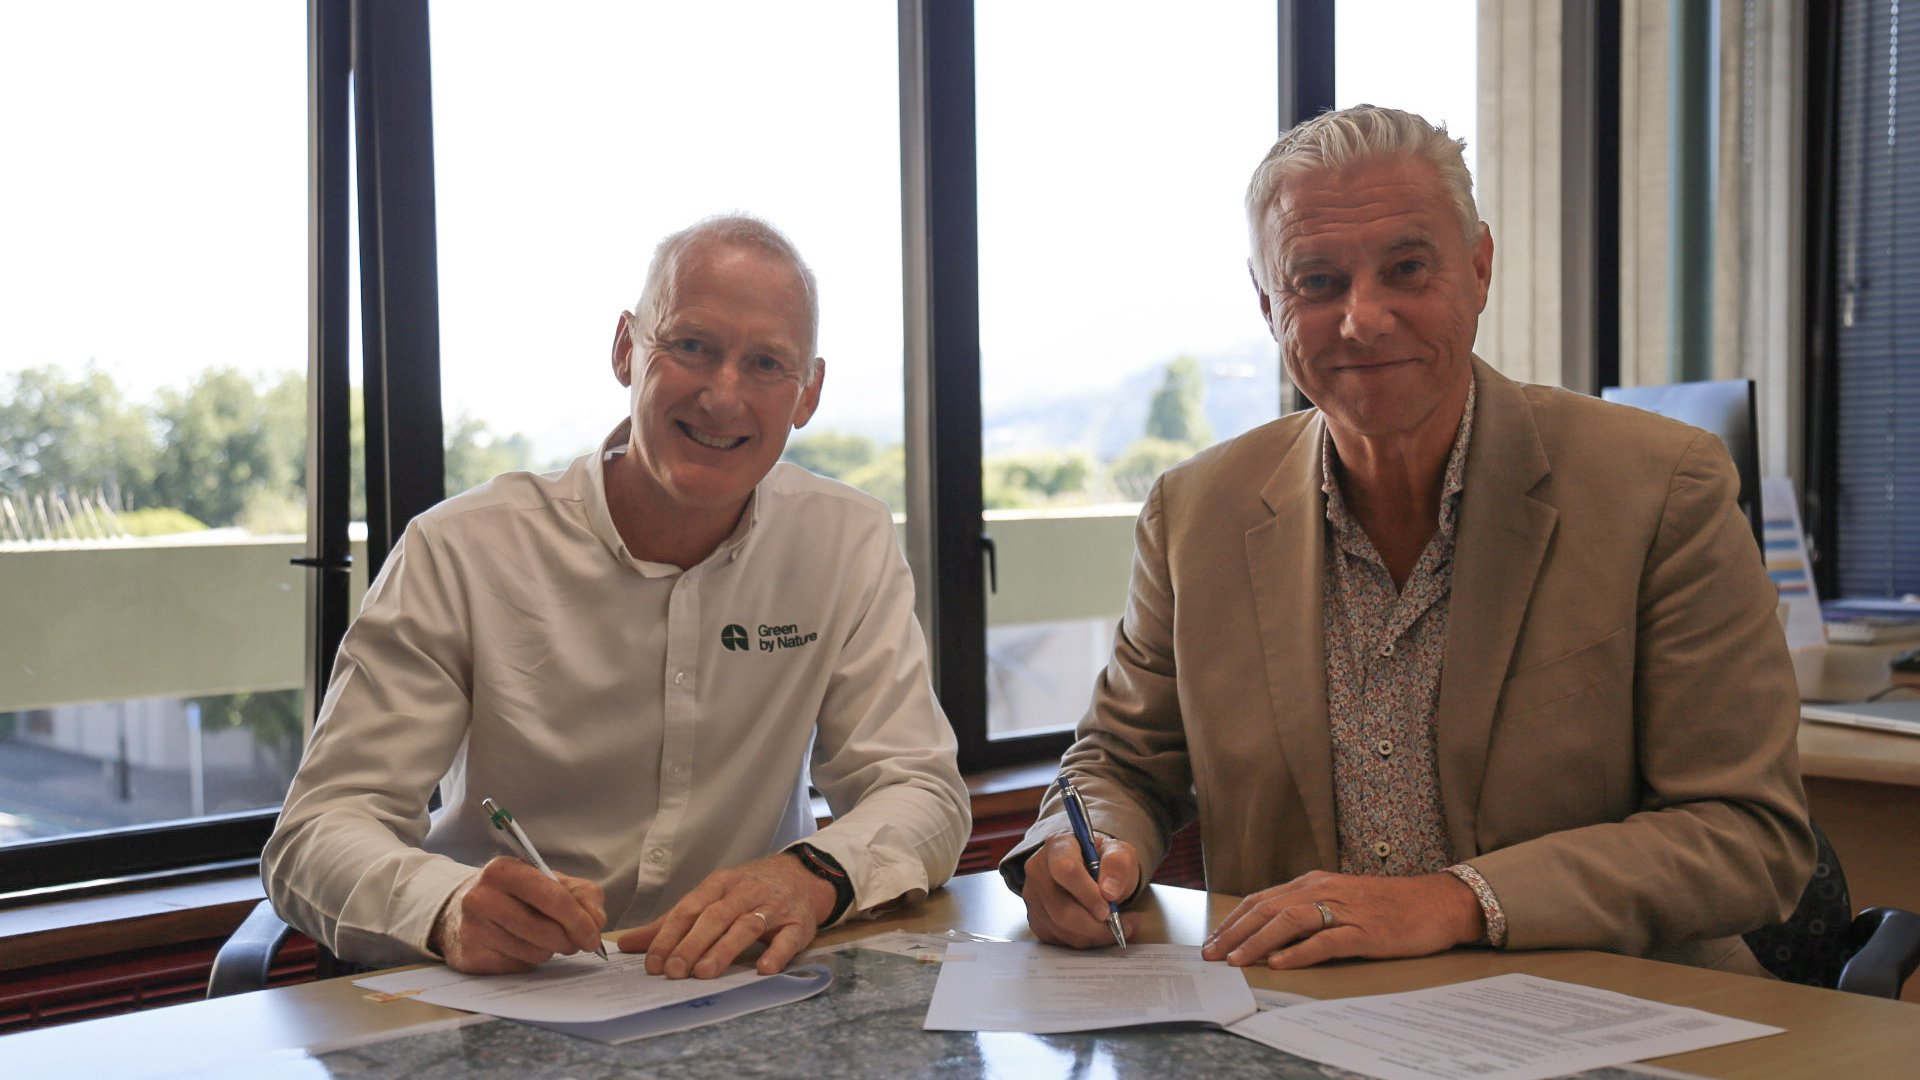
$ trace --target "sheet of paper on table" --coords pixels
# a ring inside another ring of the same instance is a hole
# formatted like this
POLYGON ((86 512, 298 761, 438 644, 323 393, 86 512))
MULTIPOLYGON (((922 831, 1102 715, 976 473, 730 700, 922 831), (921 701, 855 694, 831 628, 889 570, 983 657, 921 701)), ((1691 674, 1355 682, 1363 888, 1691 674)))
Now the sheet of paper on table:
MULTIPOLYGON (((671 980, 644 972, 645 954, 614 952, 607 962, 589 953, 555 958, 526 974, 473 976, 437 965, 354 980, 356 986, 448 1007, 535 1023, 582 1025, 628 1020, 623 1030, 644 1028, 630 1021, 635 1015, 720 996, 747 987, 755 1010, 806 998, 822 991, 831 980, 824 970, 810 969, 765 977, 743 964, 716 978, 671 980)), ((644 1033, 656 1034, 693 1025, 683 1024, 644 1033)), ((726 1018, 716 1009, 704 1009, 714 1019, 726 1018)), ((617 1041, 607 1033, 591 1035, 604 1041, 617 1041)))
POLYGON ((1125 949, 1074 950, 1028 942, 956 942, 948 946, 923 1026, 925 1030, 994 1031, 1051 1034, 1165 1022, 1195 1022, 1223 1026, 1256 1013, 1256 1004, 1240 969, 1201 960, 1197 946, 1132 945, 1125 949))
POLYGON ((1418 991, 1316 1002, 1263 1012, 1231 1027, 1232 1032, 1290 1053, 1386 1080, 1534 1080, 1709 1047, 1779 1033, 1782 1029, 1588 987, 1516 973, 1418 991))
POLYGON ((944 958, 947 948, 955 942, 1005 941, 1000 938, 954 930, 931 932, 893 930, 867 937, 814 948, 800 954, 795 962, 802 962, 824 955, 858 948, 904 956, 925 963, 938 963, 944 958))

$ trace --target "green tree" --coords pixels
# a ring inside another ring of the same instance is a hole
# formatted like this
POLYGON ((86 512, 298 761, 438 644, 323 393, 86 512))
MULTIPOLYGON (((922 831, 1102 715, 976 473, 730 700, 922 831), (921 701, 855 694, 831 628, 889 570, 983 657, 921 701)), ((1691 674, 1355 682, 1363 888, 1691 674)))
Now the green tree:
POLYGON ((821 475, 844 481, 851 475, 874 462, 879 452, 873 440, 862 436, 834 431, 825 431, 790 440, 781 458, 821 475))
POLYGON ((1049 502, 1084 492, 1094 470, 1092 459, 1081 451, 1010 455, 987 459, 983 464, 983 473, 989 477, 986 490, 993 490, 995 485, 1008 490, 1027 490, 1049 502))
POLYGON ((303 381, 293 372, 263 386, 234 368, 210 368, 200 374, 185 392, 163 388, 155 414, 163 431, 163 449, 155 476, 155 502, 178 509, 214 527, 236 524, 261 494, 283 497, 299 489, 304 479, 305 397, 303 381))
POLYGON ((14 371, 0 395, 0 491, 89 494, 99 489, 114 507, 140 506, 150 501, 156 451, 156 436, 144 410, 127 402, 110 376, 91 366, 73 377, 50 365, 14 371))
POLYGON ((894 513, 904 513, 906 509, 905 488, 905 448, 895 445, 878 452, 873 461, 854 469, 840 480, 885 501, 894 513))
POLYGON ((1182 355, 1169 362, 1162 386, 1150 401, 1144 434, 1147 438, 1185 444, 1193 450, 1214 442, 1214 437, 1204 411, 1205 387, 1203 374, 1197 359, 1182 355))
POLYGON ((1186 443, 1148 437, 1137 440, 1118 456, 1109 468, 1109 475, 1114 487, 1127 497, 1136 500, 1145 500, 1153 482, 1166 469, 1190 456, 1196 448, 1186 443))
MULTIPOLYGON (((533 452, 531 441, 525 434, 517 433, 502 438, 494 435, 486 422, 461 412, 447 428, 444 439, 446 491, 450 494, 465 491, 505 472, 528 469, 532 466, 533 452)), ((360 506, 364 509, 364 492, 360 506)))
POLYGON ((243 728, 247 730, 255 750, 268 758, 278 774, 291 777, 302 751, 304 694, 299 690, 276 690, 201 697, 188 699, 200 706, 202 730, 215 731, 224 728, 243 728))

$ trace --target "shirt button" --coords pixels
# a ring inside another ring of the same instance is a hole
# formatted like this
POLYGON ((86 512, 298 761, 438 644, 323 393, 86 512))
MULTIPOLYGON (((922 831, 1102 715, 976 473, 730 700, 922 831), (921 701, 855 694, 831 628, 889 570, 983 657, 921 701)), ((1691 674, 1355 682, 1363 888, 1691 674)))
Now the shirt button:
POLYGON ((1381 657, 1392 657, 1395 652, 1395 644, 1389 641, 1380 651, 1381 657))
POLYGON ((1393 750, 1393 745, 1391 740, 1382 738, 1377 742, 1376 747, 1379 754, 1383 757, 1390 756, 1393 750))
POLYGON ((650 863, 658 864, 664 861, 666 857, 665 851, 660 848, 655 848, 648 853, 647 858, 650 863))
POLYGON ((1392 847, 1388 842, 1380 841, 1374 845, 1374 853, 1381 858, 1387 858, 1391 853, 1392 847))
POLYGON ((675 673, 673 680, 674 685, 681 685, 684 681, 685 675, 685 671, 680 671, 675 673))

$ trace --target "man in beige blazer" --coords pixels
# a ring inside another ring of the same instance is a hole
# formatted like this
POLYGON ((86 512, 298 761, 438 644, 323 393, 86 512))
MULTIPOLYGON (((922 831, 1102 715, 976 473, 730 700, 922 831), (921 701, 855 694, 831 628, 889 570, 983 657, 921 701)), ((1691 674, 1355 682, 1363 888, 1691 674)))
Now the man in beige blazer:
POLYGON ((1459 144, 1415 115, 1365 106, 1319 117, 1284 135, 1257 172, 1248 196, 1255 285, 1290 375, 1316 405, 1205 451, 1162 476, 1140 513, 1130 594, 1112 657, 1062 766, 1084 796, 1104 861, 1098 883, 1086 874, 1055 796, 1002 868, 1040 938, 1081 947, 1110 943, 1106 903, 1133 895, 1163 857, 1168 835, 1198 814, 1209 888, 1248 896, 1208 939, 1207 958, 1294 968, 1338 957, 1420 955, 1464 944, 1602 949, 1758 973, 1738 934, 1785 917, 1808 879, 1814 850, 1795 754, 1797 695, 1771 586, 1735 500, 1735 469, 1712 434, 1578 394, 1511 382, 1470 354, 1492 269, 1492 236, 1476 214, 1459 144))

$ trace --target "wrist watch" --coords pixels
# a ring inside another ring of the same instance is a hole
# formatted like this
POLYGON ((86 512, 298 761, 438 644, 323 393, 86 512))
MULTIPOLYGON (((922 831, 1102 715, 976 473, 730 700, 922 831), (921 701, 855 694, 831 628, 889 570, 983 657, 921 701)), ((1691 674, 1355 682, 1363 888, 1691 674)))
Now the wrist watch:
POLYGON ((848 874, 832 856, 808 843, 797 842, 784 849, 785 853, 793 854, 808 872, 832 885, 835 895, 834 905, 830 913, 819 925, 823 927, 830 926, 842 917, 854 900, 854 889, 848 874))

